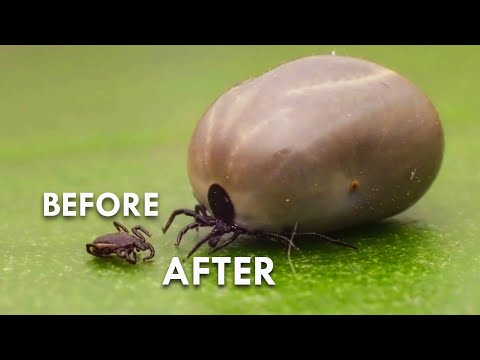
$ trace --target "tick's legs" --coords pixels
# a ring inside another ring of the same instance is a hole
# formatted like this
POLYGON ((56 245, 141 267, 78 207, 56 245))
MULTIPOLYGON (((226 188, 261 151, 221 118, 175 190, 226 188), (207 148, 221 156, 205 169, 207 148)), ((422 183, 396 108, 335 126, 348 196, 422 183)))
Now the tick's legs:
POLYGON ((146 261, 154 257, 155 255, 155 251, 153 247, 150 243, 146 243, 148 244, 148 248, 150 252, 150 255, 144 258, 143 261, 146 261))
POLYGON ((217 243, 216 242, 214 246, 210 251, 210 253, 214 253, 227 246, 236 240, 242 233, 240 232, 235 232, 232 236, 232 237, 227 240, 219 246, 216 246, 218 242, 217 243))
POLYGON ((96 249, 95 245, 93 244, 86 244, 86 249, 88 253, 94 256, 101 257, 109 257, 109 254, 102 254, 101 252, 97 251, 96 252, 91 249, 96 249))
POLYGON ((342 246, 349 247, 355 249, 359 249, 356 246, 343 241, 337 239, 333 239, 327 236, 317 233, 312 232, 310 233, 296 233, 296 235, 313 235, 321 237, 327 241, 333 244, 342 246))
POLYGON ((133 248, 131 249, 126 251, 125 256, 126 254, 125 258, 128 262, 132 264, 136 264, 136 253, 135 253, 133 248))
POLYGON ((121 232, 121 230, 122 230, 127 233, 129 233, 128 229, 123 225, 116 221, 113 222, 113 223, 116 228, 119 231, 117 232, 121 232))
MULTIPOLYGON (((290 239, 280 234, 274 233, 265 233, 265 235, 271 236, 275 237, 279 239, 287 245, 288 245, 292 246, 295 250, 299 250, 298 247, 296 247, 290 239)), ((295 233, 295 235, 298 235, 298 233, 295 233)))
POLYGON ((210 233, 203 239, 198 242, 192 249, 187 256, 188 259, 192 254, 196 252, 200 246, 201 246, 206 242, 210 240, 214 235, 211 233, 210 233))
POLYGON ((205 206, 204 206, 200 204, 196 204, 194 212, 200 215, 204 215, 202 216, 208 217, 207 211, 205 206))
MULTIPOLYGON (((209 217, 208 216, 205 206, 204 206, 200 204, 196 204, 194 212, 205 217, 209 217)), ((198 234, 198 232, 199 230, 197 226, 196 230, 198 234)))
POLYGON ((198 223, 191 223, 186 226, 178 233, 175 245, 178 246, 180 243, 182 238, 189 230, 193 229, 197 229, 198 232, 198 227, 200 227, 200 224, 198 223))
POLYGON ((116 253, 118 257, 123 258, 127 257, 126 256, 126 250, 123 248, 119 248, 121 249, 118 249, 114 252, 116 253))
POLYGON ((181 214, 189 216, 194 217, 197 222, 205 223, 206 221, 205 217, 196 213, 194 211, 187 209, 180 209, 173 211, 168 220, 166 224, 162 229, 164 234, 167 231, 170 226, 177 215, 181 215, 181 214))
POLYGON ((211 237, 208 242, 209 247, 213 248, 216 247, 219 242, 225 234, 223 234, 223 235, 211 237))
POLYGON ((142 226, 138 225, 131 229, 132 233, 137 236, 137 237, 143 239, 145 242, 145 240, 144 236, 140 233, 140 231, 147 235, 149 237, 151 237, 151 233, 142 226))
POLYGON ((92 252, 92 250, 91 249, 96 247, 92 244, 86 244, 86 251, 90 254, 96 256, 96 254, 92 252))
POLYGON ((92 249, 96 249, 96 248, 94 244, 86 244, 86 251, 90 254, 94 256, 101 257, 103 257, 92 249))

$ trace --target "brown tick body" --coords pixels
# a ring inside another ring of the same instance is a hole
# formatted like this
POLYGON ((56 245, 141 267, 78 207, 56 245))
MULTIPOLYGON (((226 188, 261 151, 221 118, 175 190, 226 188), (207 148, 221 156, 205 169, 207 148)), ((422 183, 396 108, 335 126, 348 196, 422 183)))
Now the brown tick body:
POLYGON ((437 112, 427 97, 411 82, 395 72, 377 64, 360 59, 338 56, 312 56, 286 63, 256 78, 237 85, 218 98, 200 120, 189 144, 188 172, 194 195, 200 204, 195 211, 185 209, 174 212, 164 230, 179 213, 193 217, 195 221, 180 232, 177 242, 190 229, 213 225, 213 231, 201 243, 208 242, 216 250, 221 233, 233 232, 233 237, 226 244, 242 234, 258 236, 268 234, 286 235, 297 223, 299 232, 328 232, 384 219, 402 212, 418 201, 431 186, 441 166, 444 146, 443 131, 437 112))
POLYGON ((141 226, 136 226, 131 229, 133 235, 129 234, 128 229, 118 222, 114 222, 114 225, 118 231, 118 233, 105 234, 95 239, 93 243, 86 244, 86 249, 89 254, 99 257, 108 257, 112 254, 117 254, 119 257, 124 258, 131 264, 136 264, 136 260, 137 260, 135 251, 141 251, 150 250, 150 255, 142 260, 146 261, 154 257, 155 251, 152 245, 146 241, 142 233, 150 237, 151 237, 150 232, 141 226))

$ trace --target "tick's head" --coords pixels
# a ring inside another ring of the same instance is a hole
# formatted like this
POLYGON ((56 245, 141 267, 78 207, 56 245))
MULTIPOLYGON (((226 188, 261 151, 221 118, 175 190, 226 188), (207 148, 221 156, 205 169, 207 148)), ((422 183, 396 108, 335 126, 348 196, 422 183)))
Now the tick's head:
POLYGON ((227 193, 219 184, 214 184, 210 186, 208 193, 208 200, 212 213, 214 217, 227 225, 233 225, 234 220, 235 216, 234 207, 227 193))
POLYGON ((234 231, 234 226, 225 222, 221 220, 216 220, 216 222, 212 230, 212 234, 221 236, 224 234, 230 233, 230 232, 234 231))
POLYGON ((149 248, 149 244, 144 240, 143 239, 139 239, 135 238, 134 240, 134 244, 137 250, 147 250, 149 248))

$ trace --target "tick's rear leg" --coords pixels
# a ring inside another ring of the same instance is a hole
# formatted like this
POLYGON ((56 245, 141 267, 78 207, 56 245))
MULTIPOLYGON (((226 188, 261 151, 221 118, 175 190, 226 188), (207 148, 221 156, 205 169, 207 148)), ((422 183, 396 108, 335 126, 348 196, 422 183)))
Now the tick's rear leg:
POLYGON ((86 251, 90 254, 94 256, 96 256, 100 257, 100 255, 93 249, 97 249, 96 248, 95 246, 96 245, 88 243, 90 244, 86 244, 86 251))
POLYGON ((129 233, 128 229, 123 225, 116 221, 113 222, 113 223, 116 228, 119 231, 117 232, 121 232, 121 230, 122 230, 127 233, 129 233))
MULTIPOLYGON (((295 250, 299 250, 299 248, 293 244, 293 241, 289 238, 280 234, 276 233, 265 233, 265 235, 269 236, 274 237, 281 240, 284 243, 289 246, 292 246, 295 250)), ((298 233, 295 233, 295 235, 298 235, 298 233)))
POLYGON ((296 233, 296 235, 311 235, 318 236, 333 244, 343 246, 352 248, 358 250, 358 246, 357 248, 355 245, 336 239, 334 239, 322 234, 312 232, 309 232, 305 233, 296 233))
POLYGON ((110 257, 110 254, 102 254, 98 248, 93 244, 89 243, 90 244, 86 244, 86 251, 90 254, 97 257, 104 257, 102 258, 110 257), (96 250, 91 250, 94 249, 96 250))
POLYGON ((96 254, 92 252, 91 248, 92 249, 93 248, 94 250, 95 246, 94 245, 89 243, 90 244, 86 244, 86 251, 90 254, 96 256, 96 254))
POLYGON ((195 211, 188 209, 177 209, 179 210, 174 210, 170 216, 166 224, 162 229, 163 233, 167 233, 166 232, 174 220, 176 216, 181 215, 181 214, 189 216, 194 217, 196 222, 202 223, 206 223, 206 219, 205 216, 197 214, 195 211))

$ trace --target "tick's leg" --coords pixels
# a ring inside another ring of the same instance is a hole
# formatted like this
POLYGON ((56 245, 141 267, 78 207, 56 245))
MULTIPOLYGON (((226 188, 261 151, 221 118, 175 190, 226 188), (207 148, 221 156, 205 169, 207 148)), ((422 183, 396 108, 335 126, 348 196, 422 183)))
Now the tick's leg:
POLYGON ((110 257, 111 254, 104 254, 100 253, 96 255, 96 256, 104 258, 106 258, 110 257))
MULTIPOLYGON (((196 204, 194 212, 205 217, 209 217, 208 216, 205 206, 204 206, 201 204, 196 204)), ((198 234, 198 232, 199 230, 197 226, 196 230, 198 234)))
POLYGON ((200 224, 196 223, 191 223, 186 226, 178 233, 175 245, 178 246, 180 243, 182 238, 189 230, 193 229, 197 229, 198 232, 198 227, 200 227, 200 224))
POLYGON ((126 258, 127 255, 126 254, 127 252, 128 251, 123 248, 120 248, 115 251, 115 253, 116 253, 118 257, 122 258, 126 258))
POLYGON ((94 244, 86 244, 86 249, 88 253, 94 256, 101 257, 106 258, 104 257, 109 257, 109 254, 103 254, 98 250, 94 244), (93 250, 96 249, 97 251, 93 250))
POLYGON ((195 207, 195 211, 196 213, 204 216, 206 217, 210 216, 207 213, 206 207, 200 204, 197 204, 195 207))
POLYGON ((197 243, 192 249, 187 256, 187 258, 188 258, 199 249, 202 245, 210 240, 214 235, 211 233, 197 243))
POLYGON ((145 241, 144 235, 140 233, 140 231, 147 235, 149 237, 151 237, 152 236, 150 232, 143 227, 144 226, 137 225, 131 229, 132 233, 139 238, 143 239, 145 241))
POLYGON ((100 255, 93 249, 97 249, 96 248, 94 244, 86 244, 86 251, 90 254, 94 256, 100 257, 102 255, 100 255))
POLYGON ((92 249, 93 248, 94 250, 95 246, 92 244, 86 244, 86 251, 90 254, 96 256, 96 254, 92 252, 91 248, 92 249))
POLYGON ((154 257, 155 255, 155 251, 153 247, 150 243, 146 243, 148 244, 148 248, 150 252, 150 255, 144 258, 143 261, 146 261, 154 257))
POLYGON ((135 249, 129 249, 131 250, 127 250, 125 254, 126 254, 125 258, 128 262, 132 264, 136 264, 136 254, 134 250, 135 249))
POLYGON ((235 232, 232 236, 232 237, 227 240, 219 246, 216 246, 218 242, 217 243, 216 242, 214 246, 210 251, 210 253, 214 253, 227 246, 236 240, 242 233, 243 232, 235 232))
POLYGON ((174 220, 177 215, 181 215, 181 214, 189 216, 194 217, 196 222, 205 223, 206 223, 206 218, 202 215, 200 215, 191 210, 187 209, 179 209, 174 211, 173 211, 168 220, 166 224, 162 229, 164 234, 166 232, 174 220))
POLYGON ((117 232, 121 232, 121 230, 122 230, 127 233, 129 233, 128 229, 123 225, 116 221, 113 222, 113 223, 116 228, 119 231, 117 232))
POLYGON ((222 235, 213 237, 211 237, 208 242, 209 247, 213 248, 216 247, 219 242, 225 234, 222 235))
MULTIPOLYGON (((291 246, 292 247, 296 250, 299 250, 299 248, 294 245, 291 239, 288 238, 280 234, 276 233, 265 233, 265 235, 271 236, 275 237, 279 239, 287 245, 291 246)), ((295 235, 298 235, 298 233, 295 233, 295 235)))
POLYGON ((317 233, 312 232, 310 233, 296 233, 296 235, 313 235, 321 237, 327 241, 333 244, 342 246, 349 247, 355 249, 359 249, 356 246, 343 241, 337 239, 333 239, 325 235, 324 235, 317 233))

